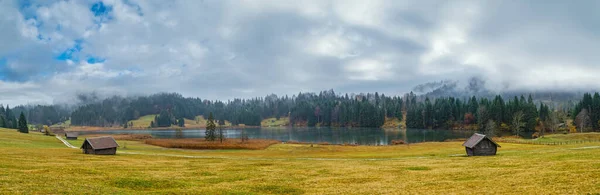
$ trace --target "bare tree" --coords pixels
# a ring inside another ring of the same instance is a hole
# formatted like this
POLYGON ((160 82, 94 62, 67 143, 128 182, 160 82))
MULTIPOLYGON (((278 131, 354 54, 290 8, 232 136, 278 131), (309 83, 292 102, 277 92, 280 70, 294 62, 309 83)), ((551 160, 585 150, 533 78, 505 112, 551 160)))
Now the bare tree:
POLYGON ((485 131, 484 134, 489 137, 495 137, 496 129, 496 122, 492 121, 494 120, 489 120, 486 125, 485 131))
POLYGON ((179 139, 183 138, 183 133, 181 128, 176 128, 175 131, 175 138, 178 139, 179 139))
POLYGON ((581 132, 585 132, 586 128, 587 128, 590 126, 591 122, 591 120, 587 109, 582 109, 582 110, 576 117, 575 122, 580 133, 581 132))
POLYGON ((517 135, 519 135, 524 125, 524 123, 523 119, 524 115, 522 111, 517 111, 519 112, 514 113, 511 126, 512 124, 513 133, 517 135))
POLYGON ((558 112, 551 112, 548 118, 544 123, 547 128, 553 133, 555 133, 558 127, 560 121, 559 119, 558 112))
POLYGON ((224 126, 220 125, 218 127, 218 139, 219 139, 221 143, 225 140, 225 136, 224 132, 223 127, 224 126))

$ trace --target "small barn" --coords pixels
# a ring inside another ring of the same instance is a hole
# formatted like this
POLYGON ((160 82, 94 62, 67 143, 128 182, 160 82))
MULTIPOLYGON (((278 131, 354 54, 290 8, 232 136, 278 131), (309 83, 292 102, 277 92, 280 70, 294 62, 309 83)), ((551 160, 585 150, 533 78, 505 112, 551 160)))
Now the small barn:
POLYGON ((81 148, 83 152, 83 153, 87 154, 106 155, 115 155, 117 150, 118 145, 114 138, 110 137, 98 137, 94 138, 86 138, 81 148))
POLYGON ((76 132, 66 132, 65 134, 65 138, 68 140, 77 140, 78 136, 78 133, 76 132))
POLYGON ((496 155, 497 150, 498 149, 496 148, 501 146, 499 145, 490 138, 485 135, 477 133, 474 134, 462 145, 465 146, 466 150, 468 156, 485 156, 496 155))

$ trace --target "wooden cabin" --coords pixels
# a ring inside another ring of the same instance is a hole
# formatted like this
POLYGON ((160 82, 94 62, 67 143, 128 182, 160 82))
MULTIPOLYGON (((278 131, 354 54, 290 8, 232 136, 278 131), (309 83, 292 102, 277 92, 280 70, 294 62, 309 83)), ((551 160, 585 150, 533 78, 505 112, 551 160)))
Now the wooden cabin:
POLYGON ((78 133, 76 132, 66 132, 65 134, 65 138, 68 140, 77 140, 78 136, 78 133))
POLYGON ((466 150, 468 156, 485 156, 496 155, 497 150, 498 149, 496 148, 501 146, 499 145, 490 138, 485 135, 477 133, 474 134, 462 145, 465 146, 466 150))
POLYGON ((81 147, 82 151, 86 154, 107 155, 115 155, 117 150, 118 145, 114 138, 110 137, 98 137, 94 138, 86 138, 82 146, 81 147))

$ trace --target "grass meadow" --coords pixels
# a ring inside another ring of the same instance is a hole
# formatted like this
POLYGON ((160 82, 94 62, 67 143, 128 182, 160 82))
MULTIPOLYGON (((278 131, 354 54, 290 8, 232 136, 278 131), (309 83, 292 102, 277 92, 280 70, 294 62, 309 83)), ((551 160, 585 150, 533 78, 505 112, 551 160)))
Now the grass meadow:
MULTIPOLYGON (((145 144, 140 141, 118 140, 120 147, 116 156, 83 155, 80 150, 67 148, 57 138, 36 133, 21 134, 14 130, 0 129, 0 194, 171 194, 175 193, 188 194, 488 194, 577 194, 600 193, 600 143, 595 142, 577 143, 562 145, 542 145, 507 143, 500 143, 498 155, 489 157, 465 157, 462 142, 435 142, 394 146, 354 146, 275 144, 263 150, 193 150, 169 149, 145 144)), ((82 143, 82 138, 70 142, 77 147, 82 143)))

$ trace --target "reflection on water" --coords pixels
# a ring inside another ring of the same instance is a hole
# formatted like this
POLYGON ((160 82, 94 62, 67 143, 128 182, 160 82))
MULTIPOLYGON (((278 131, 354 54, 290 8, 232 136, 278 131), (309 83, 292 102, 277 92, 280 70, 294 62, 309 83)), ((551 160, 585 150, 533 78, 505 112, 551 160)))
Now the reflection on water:
MULTIPOLYGON (((333 144, 344 144, 377 145, 388 145, 393 140, 403 140, 408 143, 415 143, 429 141, 443 141, 448 139, 467 138, 474 132, 468 131, 434 130, 411 129, 405 130, 394 129, 390 130, 375 128, 324 128, 247 128, 243 129, 249 138, 271 139, 283 141, 294 141, 314 143, 325 142, 333 144)), ((80 134, 120 134, 124 133, 131 134, 149 134, 156 138, 175 138, 175 130, 112 130, 110 131, 80 132, 80 134)), ((205 134, 205 130, 182 130, 184 138, 203 138, 205 134)), ((225 130, 226 137, 231 138, 239 138, 243 130, 240 129, 225 130)))

